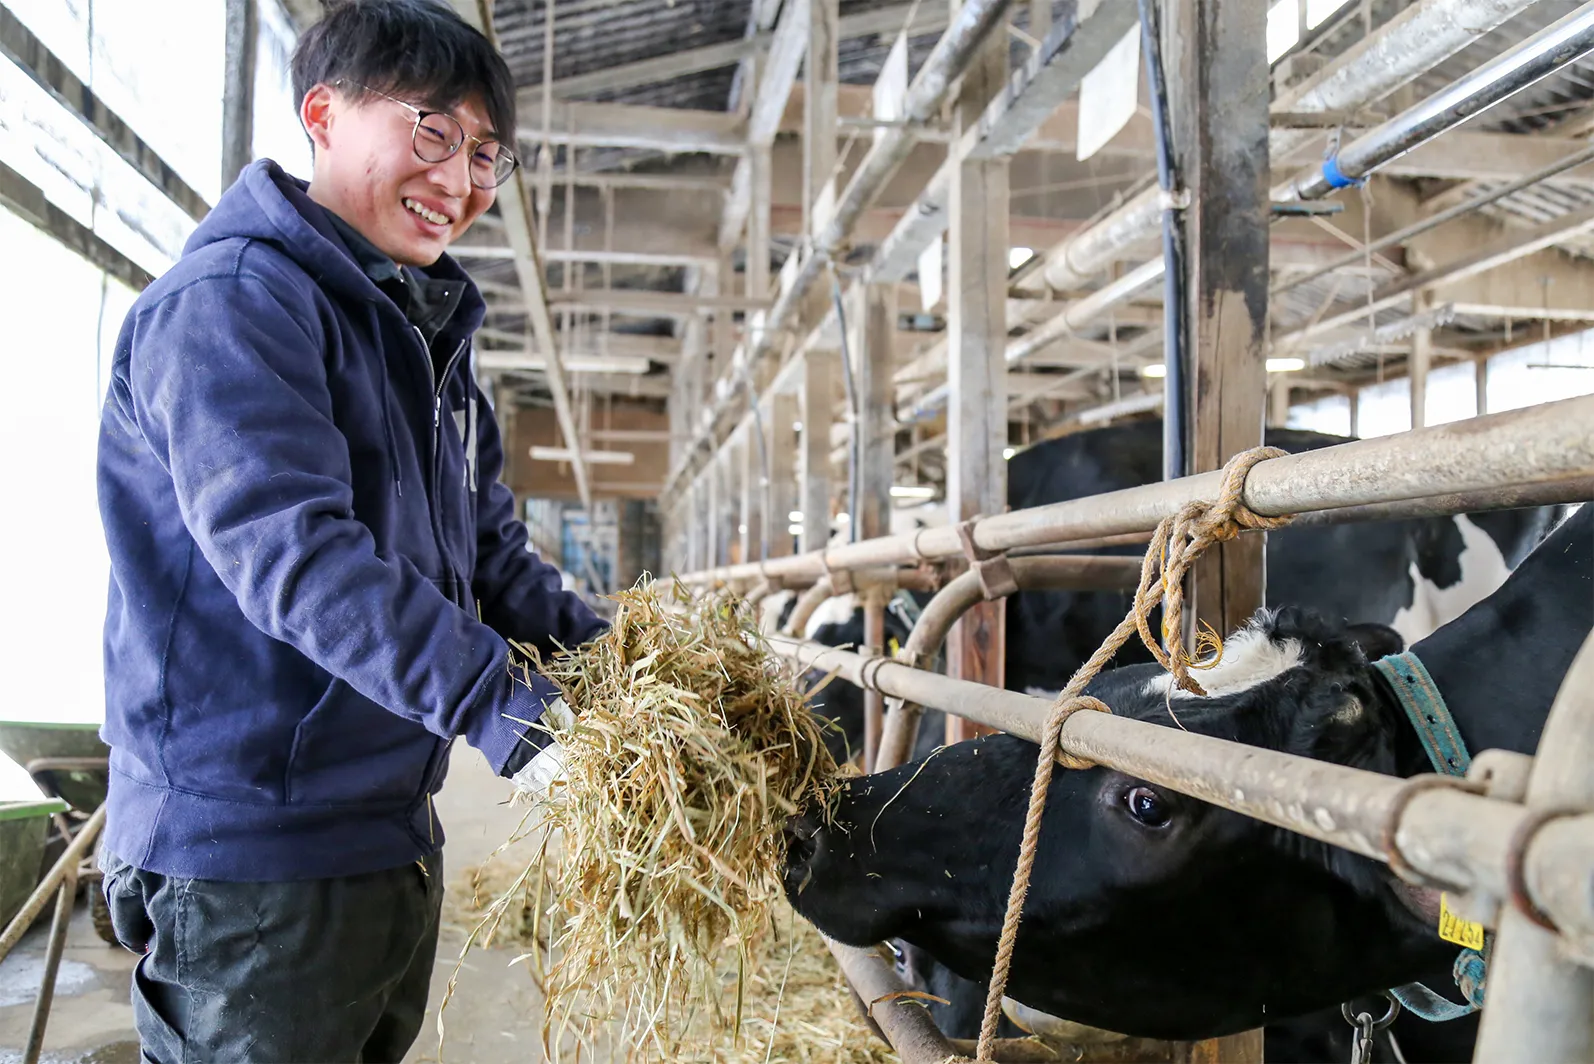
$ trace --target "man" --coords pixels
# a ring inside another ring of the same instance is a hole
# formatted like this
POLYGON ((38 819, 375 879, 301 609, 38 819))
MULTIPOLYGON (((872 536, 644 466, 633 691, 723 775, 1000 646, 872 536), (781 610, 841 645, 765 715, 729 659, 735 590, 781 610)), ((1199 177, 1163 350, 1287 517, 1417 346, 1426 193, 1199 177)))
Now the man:
POLYGON ((485 313, 480 293, 444 250, 488 208, 513 167, 514 93, 508 69, 486 40, 435 0, 351 0, 306 33, 293 58, 295 91, 315 153, 308 187, 264 160, 249 167, 197 229, 179 262, 141 295, 122 328, 102 424, 98 487, 113 571, 106 629, 107 741, 113 749, 105 844, 106 892, 120 939, 144 955, 134 975, 135 1017, 146 1060, 398 1061, 421 1027, 437 939, 443 834, 431 807, 459 735, 508 776, 537 752, 525 729, 553 699, 551 684, 511 667, 508 638, 548 651, 589 640, 603 624, 531 553, 501 473, 501 437, 468 368, 469 339, 485 313))

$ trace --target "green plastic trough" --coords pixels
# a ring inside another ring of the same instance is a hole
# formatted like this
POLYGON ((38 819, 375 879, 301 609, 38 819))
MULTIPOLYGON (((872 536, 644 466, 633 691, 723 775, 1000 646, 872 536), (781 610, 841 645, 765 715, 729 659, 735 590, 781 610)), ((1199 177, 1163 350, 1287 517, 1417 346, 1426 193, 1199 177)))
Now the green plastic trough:
POLYGON ((59 799, 40 799, 26 801, 0 802, 0 877, 0 928, 6 927, 35 888, 44 872, 43 862, 53 814, 67 810, 67 803, 59 799))

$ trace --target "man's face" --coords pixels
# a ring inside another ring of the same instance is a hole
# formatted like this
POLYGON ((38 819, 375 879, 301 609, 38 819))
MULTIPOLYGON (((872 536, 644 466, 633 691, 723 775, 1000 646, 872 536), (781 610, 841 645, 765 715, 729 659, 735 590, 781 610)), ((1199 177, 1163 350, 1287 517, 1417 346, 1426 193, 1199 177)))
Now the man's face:
MULTIPOLYGON (((492 204, 496 191, 473 186, 467 166, 475 144, 468 139, 452 157, 440 163, 426 163, 415 154, 412 138, 416 112, 378 94, 360 103, 323 84, 305 95, 300 116, 315 145, 314 175, 309 189, 312 199, 333 211, 398 263, 413 266, 429 266, 492 204)), ((496 138, 482 101, 473 97, 448 109, 470 138, 496 138)), ((396 91, 392 96, 426 110, 433 109, 396 91)))

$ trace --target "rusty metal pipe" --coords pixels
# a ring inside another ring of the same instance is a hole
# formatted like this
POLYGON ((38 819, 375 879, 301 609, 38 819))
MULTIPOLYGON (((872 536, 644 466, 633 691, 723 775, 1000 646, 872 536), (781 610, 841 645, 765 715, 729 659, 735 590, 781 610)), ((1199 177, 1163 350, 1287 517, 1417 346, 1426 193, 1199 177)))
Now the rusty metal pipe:
MULTIPOLYGON (((1386 824, 1408 780, 1242 744, 1109 714, 1075 713, 1064 726, 1061 743, 1068 753, 1274 825, 1372 858, 1388 861, 1381 844, 1386 824)), ((1499 897, 1507 896, 1507 855, 1513 836, 1529 813, 1520 805, 1446 789, 1419 792, 1406 803, 1393 837, 1409 865, 1460 893, 1479 891, 1499 897)), ((894 661, 880 661, 818 644, 776 637, 771 648, 807 667, 831 671, 860 686, 876 685, 886 693, 1036 741, 1052 706, 1049 700, 925 672, 894 661)), ((1594 812, 1554 820, 1537 832, 1522 861, 1530 897, 1574 942, 1594 939, 1594 893, 1584 889, 1594 878, 1594 812)))
POLYGON ((23 1064, 38 1064, 54 995, 61 960, 74 908, 78 881, 78 866, 74 863, 68 869, 58 888, 55 910, 45 956, 44 967, 39 993, 36 999, 23 1055, 23 1064))
MULTIPOLYGON (((1038 556, 1009 558, 1019 589, 1095 590, 1100 591, 1122 590, 1136 587, 1142 563, 1137 558, 1106 556, 1038 556)), ((984 598, 977 573, 969 571, 952 580, 928 603, 896 658, 915 667, 940 651, 954 623, 970 608, 984 598)), ((878 756, 870 763, 877 772, 905 762, 915 744, 923 706, 891 698, 888 705, 878 756)))
MULTIPOLYGON (((1594 436, 1585 427, 1594 421, 1594 395, 1389 436, 1356 441, 1259 462, 1248 478, 1243 502, 1259 515, 1277 515, 1428 499, 1422 512, 1451 513, 1441 501, 1447 496, 1498 490, 1505 485, 1542 485, 1594 479, 1594 436)), ((1222 473, 1214 472, 987 517, 977 522, 973 533, 976 546, 995 551, 1149 531, 1163 518, 1191 501, 1216 498, 1222 473)), ((904 564, 962 553, 955 528, 941 527, 893 537, 885 537, 765 562, 690 573, 681 579, 696 584, 756 575, 761 564, 769 575, 821 575, 833 569, 904 564)))
POLYGON ((825 941, 847 980, 860 997, 867 1011, 905 1064, 943 1064, 956 1055, 952 1046, 936 1026, 928 1011, 921 1004, 902 996, 909 989, 897 975, 893 966, 875 949, 862 949, 835 942, 827 937, 825 941))
MULTIPOLYGON (((871 655, 878 656, 885 653, 885 605, 889 594, 876 587, 866 594, 864 612, 864 646, 871 655)), ((879 690, 866 690, 864 692, 864 732, 863 765, 866 771, 874 764, 880 744, 884 713, 884 695, 879 690)))
MULTIPOLYGON (((1593 960, 1588 937, 1566 950, 1559 935, 1539 926, 1528 916, 1508 905, 1500 913, 1498 937, 1489 961, 1488 1001, 1475 1051, 1475 1060, 1509 1062, 1594 1059, 1594 969, 1585 966, 1593 960)), ((1545 724, 1529 778, 1526 805, 1530 812, 1594 808, 1594 775, 1587 769, 1594 757, 1594 635, 1589 635, 1569 670, 1545 724)), ((1541 892, 1548 886, 1586 895, 1590 877, 1582 875, 1568 883, 1536 884, 1541 892)))

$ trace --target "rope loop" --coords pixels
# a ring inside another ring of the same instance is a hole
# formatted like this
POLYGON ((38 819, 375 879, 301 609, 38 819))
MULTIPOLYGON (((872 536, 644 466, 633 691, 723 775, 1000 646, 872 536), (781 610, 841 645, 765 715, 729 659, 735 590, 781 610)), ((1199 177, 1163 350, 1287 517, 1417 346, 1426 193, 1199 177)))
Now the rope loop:
POLYGON ((1141 579, 1130 611, 1098 649, 1073 675, 1053 704, 1044 729, 1017 863, 998 946, 975 1058, 983 1064, 991 1061, 1022 910, 1038 848, 1040 826, 1055 764, 1078 770, 1095 765, 1060 750, 1060 732, 1068 717, 1079 710, 1112 711, 1103 702, 1082 693, 1133 634, 1138 636, 1181 688, 1202 696, 1206 693, 1190 675, 1193 662, 1181 636, 1184 576, 1210 546, 1235 538, 1242 530, 1270 530, 1288 524, 1292 516, 1267 517, 1250 510, 1243 501, 1246 478, 1257 463, 1288 454, 1279 448, 1257 447, 1235 455, 1225 466, 1216 502, 1191 502, 1157 524, 1142 564, 1141 579), (1149 618, 1159 604, 1163 607, 1162 639, 1152 632, 1149 618))

